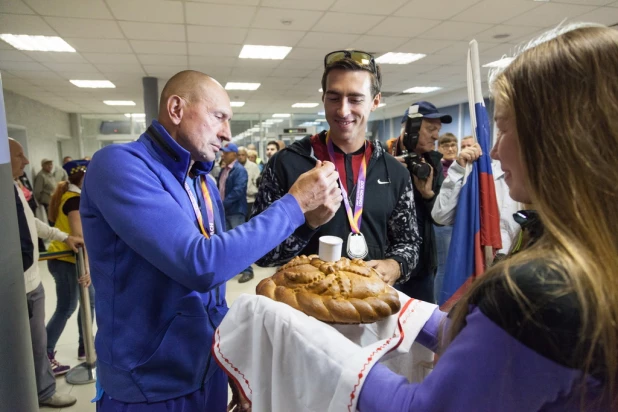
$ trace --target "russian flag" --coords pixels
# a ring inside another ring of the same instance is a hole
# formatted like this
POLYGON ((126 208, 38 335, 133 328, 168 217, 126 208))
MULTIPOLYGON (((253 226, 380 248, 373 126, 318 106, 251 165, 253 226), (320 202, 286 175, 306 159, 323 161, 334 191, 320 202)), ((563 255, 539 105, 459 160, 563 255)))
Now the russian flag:
POLYGON ((485 271, 487 262, 491 262, 495 251, 501 248, 500 219, 491 164, 489 141, 490 132, 489 121, 481 90, 480 71, 477 42, 472 40, 468 53, 468 93, 473 136, 480 145, 483 155, 471 165, 467 166, 456 212, 456 217, 447 259, 444 281, 438 304, 445 310, 450 309, 469 287, 473 280, 485 271))

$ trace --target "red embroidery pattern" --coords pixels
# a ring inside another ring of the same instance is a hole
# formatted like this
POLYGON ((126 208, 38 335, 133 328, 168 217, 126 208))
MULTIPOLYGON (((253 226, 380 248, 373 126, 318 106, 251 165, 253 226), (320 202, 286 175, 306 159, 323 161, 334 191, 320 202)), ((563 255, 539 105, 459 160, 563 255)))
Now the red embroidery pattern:
MULTIPOLYGON (((352 391, 350 394, 350 401, 347 407, 349 412, 353 412, 352 410, 353 402, 356 396, 356 392, 364 375, 365 368, 372 362, 374 356, 389 346, 390 342, 397 337, 397 333, 395 332, 392 337, 386 340, 384 344, 374 350, 369 356, 359 372, 357 382, 354 386, 352 391)), ((415 310, 413 307, 409 312, 408 309, 415 299, 410 299, 404 306, 400 313, 398 321, 398 327, 400 335, 399 341, 385 353, 388 353, 396 349, 400 345, 404 338, 404 333, 402 324, 405 324, 410 316, 415 310), (405 314, 406 316, 402 320, 401 316, 405 314)))
MULTIPOLYGON (((242 372, 227 358, 223 354, 220 349, 220 332, 217 327, 216 334, 216 340, 214 344, 219 354, 221 359, 225 361, 232 369, 232 370, 242 377, 248 388, 250 393, 252 394, 252 390, 248 380, 242 372)), ((220 364, 223 370, 229 369, 220 364)), ((242 389, 239 384, 239 389, 243 390, 242 389)))

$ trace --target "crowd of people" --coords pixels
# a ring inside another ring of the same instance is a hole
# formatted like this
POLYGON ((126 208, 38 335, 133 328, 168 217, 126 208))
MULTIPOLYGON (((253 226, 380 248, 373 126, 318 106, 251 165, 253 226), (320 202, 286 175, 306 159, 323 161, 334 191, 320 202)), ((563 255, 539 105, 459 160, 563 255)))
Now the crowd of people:
MULTIPOLYGON (((45 331, 43 308, 44 296, 37 267, 37 237, 52 240, 49 251, 65 251, 86 244, 89 272, 78 281, 89 289, 96 308, 98 369, 96 402, 98 411, 195 410, 226 410, 228 378, 208 353, 216 330, 227 312, 226 282, 238 275, 241 284, 254 278, 252 265, 279 266, 299 255, 317 254, 320 235, 342 237, 344 255, 365 260, 389 284, 410 297, 428 302, 440 301, 446 260, 466 166, 487 155, 491 156, 503 247, 485 274, 473 283, 448 314, 437 308, 419 335, 419 342, 441 355, 432 373, 421 383, 411 384, 379 363, 369 371, 358 401, 359 411, 411 410, 602 411, 618 409, 618 282, 614 269, 618 264, 618 228, 614 211, 618 198, 612 179, 616 175, 609 154, 618 148, 618 32, 598 25, 566 28, 530 45, 490 80, 497 140, 488 154, 472 138, 439 133, 453 119, 428 101, 416 101, 409 108, 422 116, 416 147, 406 147, 404 136, 409 112, 403 113, 401 134, 385 143, 366 138, 367 119, 381 103, 382 73, 372 54, 348 49, 325 55, 322 88, 327 130, 286 145, 274 140, 267 143, 263 162, 253 146, 239 147, 231 141, 229 96, 214 78, 194 70, 181 71, 168 81, 161 94, 158 117, 135 143, 103 147, 90 161, 66 159, 62 169, 55 169, 51 160, 43 159, 32 190, 22 177, 27 160, 17 142, 10 143, 17 202, 23 215, 22 251, 33 250, 34 263, 24 261, 40 404, 70 405, 71 397, 55 393, 54 375, 69 369, 54 360, 54 347, 77 303, 74 257, 48 262, 55 281, 58 305, 45 331), (53 228, 33 217, 31 198, 46 209, 53 228), (410 168, 410 155, 429 167, 426 176, 410 168)), ((249 401, 232 380, 232 409, 250 411, 249 401)), ((294 373, 284 364, 275 368, 293 379, 294 373)), ((82 329, 78 356, 83 356, 82 329)))

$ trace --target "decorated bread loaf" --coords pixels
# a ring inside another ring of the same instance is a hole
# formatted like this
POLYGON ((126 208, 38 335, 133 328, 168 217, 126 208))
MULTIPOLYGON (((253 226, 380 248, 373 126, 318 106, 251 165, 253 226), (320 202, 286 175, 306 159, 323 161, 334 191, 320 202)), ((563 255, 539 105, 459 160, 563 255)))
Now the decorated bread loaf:
POLYGON ((256 293, 284 303, 324 322, 343 324, 373 323, 400 311, 400 302, 397 292, 381 280, 376 271, 368 266, 360 259, 351 260, 343 257, 336 262, 325 262, 316 255, 306 256, 302 255, 293 259, 272 276, 261 281, 256 288, 256 293))

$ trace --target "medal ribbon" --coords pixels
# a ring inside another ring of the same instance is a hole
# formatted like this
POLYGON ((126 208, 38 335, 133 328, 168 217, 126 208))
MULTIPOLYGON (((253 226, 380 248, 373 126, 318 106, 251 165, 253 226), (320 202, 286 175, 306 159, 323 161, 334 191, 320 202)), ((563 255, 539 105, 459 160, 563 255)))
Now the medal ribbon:
MULTIPOLYGON (((367 167, 365 150, 363 153, 363 158, 359 168, 357 184, 357 192, 354 212, 353 214, 349 201, 348 194, 339 174, 339 180, 340 186, 343 196, 344 205, 346 209, 348 219, 352 232, 356 234, 360 234, 360 229, 361 225, 366 183, 366 173, 367 167)), ((330 131, 326 134, 326 143, 330 160, 336 167, 334 147, 332 142, 329 137, 330 131)))
POLYGON ((206 184, 206 175, 200 175, 201 189, 204 200, 209 227, 208 226, 208 231, 205 230, 202 215, 193 192, 186 181, 184 184, 185 189, 191 201, 194 212, 198 221, 201 233, 207 238, 213 235, 215 231, 214 218, 214 210, 212 200, 206 184))

